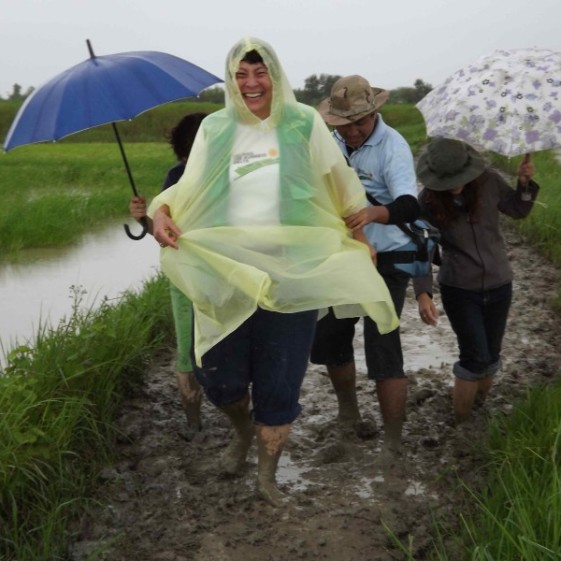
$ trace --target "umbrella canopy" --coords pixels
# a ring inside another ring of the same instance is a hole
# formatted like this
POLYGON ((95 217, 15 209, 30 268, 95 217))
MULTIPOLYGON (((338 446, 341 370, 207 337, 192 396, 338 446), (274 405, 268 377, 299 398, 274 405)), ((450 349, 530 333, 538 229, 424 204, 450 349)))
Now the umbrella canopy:
POLYGON ((200 91, 223 80, 190 62, 173 55, 156 51, 135 51, 95 57, 89 44, 91 57, 59 74, 37 89, 27 98, 14 119, 4 143, 4 150, 8 151, 22 145, 48 141, 55 141, 71 134, 101 125, 130 119, 161 104, 198 95, 200 91))
POLYGON ((452 138, 462 140, 479 148, 510 156, 550 149, 561 146, 561 53, 545 49, 529 48, 512 50, 498 50, 457 71, 423 98, 417 105, 425 120, 428 136, 452 138))
MULTIPOLYGON (((195 96, 206 88, 224 80, 183 59, 167 53, 155 51, 138 51, 99 56, 95 56, 89 40, 87 40, 90 58, 62 72, 34 91, 26 100, 18 112, 9 130, 3 146, 5 151, 24 145, 48 141, 55 141, 72 134, 105 124, 112 124, 134 194, 138 195, 116 125, 117 121, 129 120, 150 109, 165 103, 195 96)), ((126 234, 133 239, 141 239, 146 234, 146 226, 140 236, 133 236, 125 225, 126 234)))

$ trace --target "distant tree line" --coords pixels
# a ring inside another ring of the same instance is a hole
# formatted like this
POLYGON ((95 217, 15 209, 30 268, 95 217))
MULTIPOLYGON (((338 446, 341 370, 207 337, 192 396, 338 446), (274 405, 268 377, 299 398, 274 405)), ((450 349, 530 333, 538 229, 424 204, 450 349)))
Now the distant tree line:
POLYGON ((34 91, 34 87, 29 87, 24 93, 22 86, 16 83, 12 88, 12 93, 7 95, 7 97, 5 98, 0 97, 0 100, 11 101, 23 101, 34 91))
MULTIPOLYGON (((293 90, 298 101, 312 106, 316 106, 324 99, 330 96, 332 85, 341 77, 337 75, 323 74, 314 74, 305 79, 304 88, 293 90)), ((417 79, 414 83, 414 87, 402 87, 390 90, 390 97, 389 102, 394 104, 405 103, 413 104, 419 101, 432 90, 432 86, 421 79, 417 79)), ((205 102, 224 103, 224 90, 222 86, 215 86, 205 90, 199 94, 198 99, 205 102)), ((12 92, 5 100, 10 101, 22 101, 34 91, 34 87, 29 87, 24 93, 22 87, 18 84, 14 84, 12 92)))
POLYGON ((417 79, 414 83, 414 87, 402 87, 391 90, 390 93, 389 103, 406 103, 415 104, 428 94, 434 87, 430 84, 425 82, 421 79, 417 79))
POLYGON ((316 106, 324 99, 330 96, 331 89, 333 85, 341 76, 337 75, 321 74, 320 75, 314 74, 305 79, 304 85, 304 89, 295 89, 294 92, 298 101, 312 106, 316 106))
MULTIPOLYGON (((305 79, 304 86, 302 89, 295 89, 294 92, 297 100, 301 102, 312 106, 316 106, 324 99, 330 96, 332 86, 341 76, 337 75, 323 74, 318 75, 314 74, 305 79)), ((432 85, 426 82, 421 79, 417 79, 414 83, 413 87, 402 87, 390 90, 390 97, 389 102, 395 104, 404 103, 413 104, 419 101, 432 90, 432 85)), ((216 86, 203 91, 199 96, 199 100, 211 102, 220 103, 224 103, 224 89, 220 86, 216 86)))

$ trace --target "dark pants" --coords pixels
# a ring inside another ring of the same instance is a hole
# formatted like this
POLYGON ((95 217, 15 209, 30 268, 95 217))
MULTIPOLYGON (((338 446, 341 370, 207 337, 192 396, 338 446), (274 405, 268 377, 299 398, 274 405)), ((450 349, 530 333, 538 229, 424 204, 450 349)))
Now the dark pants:
POLYGON ((258 422, 272 427, 293 422, 300 413, 299 396, 300 390, 308 364, 308 358, 317 319, 317 310, 295 313, 279 313, 259 309, 232 333, 203 355, 201 369, 193 361, 195 374, 210 402, 219 407, 240 401, 248 392, 250 384, 254 419, 258 422))
MULTIPOLYGON (((337 319, 331 311, 318 322, 310 359, 313 364, 339 365, 354 361, 353 339, 355 332, 355 325, 359 318, 337 319)), ((376 380, 405 377, 399 327, 392 332, 381 335, 374 321, 365 316, 364 321, 364 346, 369 378, 376 380)), ((379 268, 379 272, 385 281, 393 301, 396 312, 399 318, 403 309, 407 286, 410 278, 408 274, 395 270, 391 265, 386 268, 379 268)))
POLYGON ((507 319, 512 299, 512 282, 500 287, 486 291, 473 291, 442 285, 440 287, 443 306, 457 338, 459 349, 459 361, 454 367, 454 375, 467 380, 478 380, 495 374, 500 367, 500 355, 503 337, 506 329, 507 319))

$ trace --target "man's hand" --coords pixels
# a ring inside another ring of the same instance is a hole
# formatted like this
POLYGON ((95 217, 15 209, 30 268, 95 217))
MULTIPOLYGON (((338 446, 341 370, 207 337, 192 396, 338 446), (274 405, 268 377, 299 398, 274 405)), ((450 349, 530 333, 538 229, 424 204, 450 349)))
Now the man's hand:
POLYGON ((386 223, 389 217, 389 213, 386 207, 381 205, 374 206, 368 206, 344 218, 347 227, 354 231, 362 228, 371 222, 386 223))
POLYGON ((370 206, 362 209, 356 213, 352 214, 344 218, 347 227, 354 231, 362 228, 373 221, 375 216, 373 211, 374 207, 370 206))

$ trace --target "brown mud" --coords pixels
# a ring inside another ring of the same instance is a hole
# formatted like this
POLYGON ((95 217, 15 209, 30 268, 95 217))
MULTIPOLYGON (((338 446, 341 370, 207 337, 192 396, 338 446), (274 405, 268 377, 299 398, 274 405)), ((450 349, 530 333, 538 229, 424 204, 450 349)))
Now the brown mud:
MULTIPOLYGON (((484 480, 485 470, 482 442, 486 435, 485 421, 492 415, 506 415, 533 385, 551 382, 559 373, 561 351, 560 318, 549 308, 559 282, 559 273, 512 232, 505 232, 515 273, 513 304, 503 350, 503 367, 486 403, 477 409, 473 420, 456 430, 452 423, 450 391, 452 380, 451 368, 457 351, 455 341, 436 295, 441 317, 437 328, 426 326, 418 317, 416 304, 410 292, 402 318, 403 344, 409 378, 408 416, 404 429, 403 456, 393 463, 384 461, 381 452, 382 433, 379 428, 359 437, 336 426, 336 399, 322 367, 310 366, 301 393, 302 414, 295 423, 278 471, 279 487, 292 497, 289 506, 276 509, 255 497, 256 449, 252 447, 246 473, 238 479, 221 476, 217 461, 231 434, 228 421, 208 403, 203 403, 203 431, 193 434, 187 428, 177 392, 172 354, 154 365, 140 391, 124 404, 119 421, 121 434, 116 445, 116 460, 101 472, 93 503, 70 531, 75 535, 68 557, 72 561, 264 561, 313 560, 338 561, 385 561, 407 559, 391 535, 407 546, 417 561, 427 558, 434 518, 451 522, 451 534, 444 539, 452 549, 454 528, 461 505, 460 479, 475 487, 484 480)), ((362 415, 382 427, 373 383, 366 378, 360 332, 356 335, 358 391, 362 415)))

